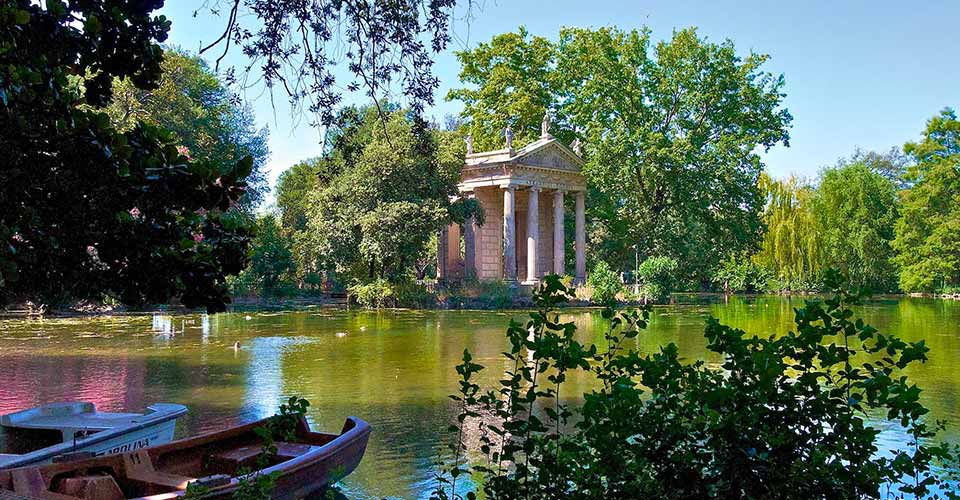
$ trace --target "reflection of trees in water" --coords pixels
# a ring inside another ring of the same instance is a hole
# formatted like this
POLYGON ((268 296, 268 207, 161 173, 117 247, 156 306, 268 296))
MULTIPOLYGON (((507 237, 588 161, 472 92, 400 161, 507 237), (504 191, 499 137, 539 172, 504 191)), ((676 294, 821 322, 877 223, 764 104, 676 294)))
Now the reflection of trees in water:
POLYGON ((103 410, 138 410, 144 407, 145 364, 141 358, 71 355, 49 356, 39 356, 23 354, 2 357, 0 364, 0 380, 4 380, 3 391, 0 391, 0 414, 48 403, 63 401, 90 401, 103 410))

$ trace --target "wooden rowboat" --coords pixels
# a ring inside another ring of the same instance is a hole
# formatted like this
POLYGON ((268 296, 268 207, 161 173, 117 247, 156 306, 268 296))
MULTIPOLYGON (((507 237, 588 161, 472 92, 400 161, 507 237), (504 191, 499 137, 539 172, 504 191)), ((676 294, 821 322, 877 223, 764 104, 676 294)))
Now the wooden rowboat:
POLYGON ((259 475, 271 475, 276 479, 270 497, 278 499, 300 498, 316 492, 350 474, 358 465, 363 457, 371 429, 362 419, 348 417, 340 434, 313 433, 306 421, 300 416, 292 439, 274 443, 275 452, 263 455, 263 442, 257 430, 267 425, 267 419, 221 431, 121 454, 88 458, 36 467, 0 470, 0 499, 6 500, 11 498, 112 500, 135 499, 171 499, 186 495, 189 484, 192 497, 211 498, 230 498, 242 483, 250 484, 259 475), (265 463, 267 467, 257 470, 257 466, 265 463))

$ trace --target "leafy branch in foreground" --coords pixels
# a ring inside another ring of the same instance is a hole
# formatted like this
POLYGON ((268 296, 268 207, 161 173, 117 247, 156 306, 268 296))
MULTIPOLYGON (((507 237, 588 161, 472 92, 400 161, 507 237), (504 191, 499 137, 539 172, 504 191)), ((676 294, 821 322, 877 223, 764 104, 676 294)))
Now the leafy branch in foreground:
POLYGON ((923 341, 912 343, 881 333, 854 316, 853 308, 864 295, 843 289, 838 273, 827 272, 831 297, 796 310, 796 331, 760 338, 708 319, 704 334, 709 348, 723 360, 719 366, 681 361, 678 347, 672 342, 651 355, 637 352, 635 341, 649 322, 650 308, 622 312, 609 308, 602 313, 608 324, 602 345, 584 345, 575 339, 576 325, 561 321, 555 308, 570 297, 558 277, 549 276, 533 295, 538 309, 524 325, 512 321, 507 331, 511 351, 503 353, 509 369, 497 390, 484 390, 471 379, 484 367, 473 363, 468 351, 457 370, 461 377, 461 393, 452 397, 461 404, 453 463, 440 471, 432 499, 476 498, 479 489, 488 499, 767 498, 959 498, 947 469, 956 468, 958 448, 933 441, 944 424, 928 422, 918 387, 903 373, 906 367, 926 360, 928 350, 923 341), (595 388, 574 405, 561 404, 561 389, 568 375, 577 370, 593 378, 595 388), (880 426, 906 433, 908 445, 896 450, 879 449, 880 426), (477 450, 468 446, 464 435, 479 435, 477 450), (468 474, 475 482, 457 485, 457 478, 468 474))

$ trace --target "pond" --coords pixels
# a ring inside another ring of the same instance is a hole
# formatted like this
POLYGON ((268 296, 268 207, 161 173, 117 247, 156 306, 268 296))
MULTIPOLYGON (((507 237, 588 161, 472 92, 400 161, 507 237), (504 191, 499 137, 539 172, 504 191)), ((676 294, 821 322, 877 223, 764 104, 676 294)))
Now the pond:
MULTIPOLYGON (((106 410, 139 409, 152 402, 176 402, 188 405, 191 412, 177 424, 180 437, 272 415, 286 395, 297 394, 311 400, 310 418, 316 428, 337 432, 346 416, 355 415, 368 420, 375 429, 363 462, 357 471, 344 481, 343 488, 349 498, 425 498, 432 485, 433 464, 448 438, 444 431, 455 411, 447 396, 457 388, 454 368, 466 347, 472 350, 476 361, 488 366, 481 379, 492 384, 506 369, 497 356, 507 344, 503 333, 510 317, 525 318, 524 311, 352 311, 334 308, 318 308, 292 312, 244 312, 215 315, 163 315, 54 319, 10 319, 0 321, 0 413, 59 400, 89 400, 106 410)), ((909 340, 925 339, 931 350, 930 361, 909 372, 925 390, 923 396, 934 417, 952 422, 954 438, 960 426, 960 302, 912 298, 873 299, 859 311, 874 326, 909 340)), ((801 306, 804 299, 783 297, 711 298, 678 296, 675 304, 655 308, 650 329, 637 339, 639 349, 648 353, 669 342, 676 342, 685 358, 714 361, 706 350, 702 332, 705 318, 711 314, 725 323, 757 334, 784 332, 792 327, 793 308, 801 306)), ((567 310, 564 315, 578 324, 581 340, 602 339, 603 322, 597 309, 567 310)), ((898 446, 904 437, 891 430, 884 434, 884 447, 898 446)), ((583 381, 572 380, 568 394, 586 388, 583 381)))

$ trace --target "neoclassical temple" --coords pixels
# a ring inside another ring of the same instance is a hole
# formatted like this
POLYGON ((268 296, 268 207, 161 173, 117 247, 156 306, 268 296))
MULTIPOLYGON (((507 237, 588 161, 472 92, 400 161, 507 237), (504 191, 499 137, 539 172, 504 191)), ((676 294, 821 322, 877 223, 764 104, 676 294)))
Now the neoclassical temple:
POLYGON ((467 138, 467 155, 458 186, 461 196, 478 199, 484 211, 485 221, 482 227, 471 220, 462 225, 452 225, 443 230, 439 238, 438 257, 438 279, 443 280, 456 280, 472 275, 481 280, 501 280, 533 285, 547 274, 568 274, 565 264, 565 196, 575 196, 575 277, 578 284, 585 279, 585 179, 581 172, 583 164, 578 141, 568 147, 549 134, 549 117, 544 117, 540 139, 518 150, 513 149, 511 129, 505 130, 505 149, 474 153, 471 139, 467 138))

